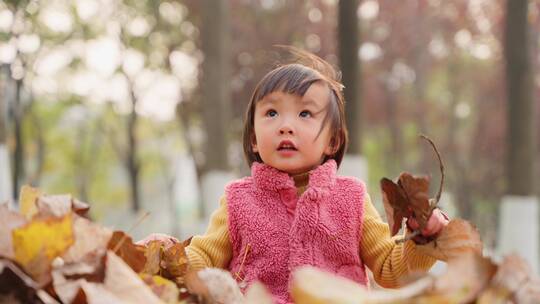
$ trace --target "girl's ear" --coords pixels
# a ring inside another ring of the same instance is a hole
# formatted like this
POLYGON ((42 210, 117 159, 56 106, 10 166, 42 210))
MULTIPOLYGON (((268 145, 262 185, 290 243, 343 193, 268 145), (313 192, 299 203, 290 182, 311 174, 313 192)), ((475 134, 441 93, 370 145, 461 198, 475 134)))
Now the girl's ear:
POLYGON ((326 156, 331 156, 338 152, 341 142, 339 135, 338 137, 332 137, 329 144, 325 150, 324 153, 326 156))
POLYGON ((251 136, 251 146, 252 150, 254 153, 258 153, 258 149, 255 135, 253 133, 251 136))

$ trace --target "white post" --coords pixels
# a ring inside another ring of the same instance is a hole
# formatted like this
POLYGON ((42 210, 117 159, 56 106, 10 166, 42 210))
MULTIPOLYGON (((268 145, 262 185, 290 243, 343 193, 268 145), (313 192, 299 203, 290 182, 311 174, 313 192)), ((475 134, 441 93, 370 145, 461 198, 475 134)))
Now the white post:
POLYGON ((12 207, 13 201, 11 180, 10 169, 9 152, 6 145, 0 143, 0 204, 7 202, 9 202, 11 208, 12 207))
POLYGON ((537 198, 533 196, 516 196, 511 195, 503 197, 500 209, 499 235, 498 246, 498 254, 505 255, 514 252, 525 258, 530 265, 535 274, 539 274, 539 238, 538 215, 538 206, 539 202, 537 198))
POLYGON ((346 154, 343 159, 339 169, 339 174, 345 176, 351 176, 356 177, 365 182, 367 182, 368 176, 368 168, 367 161, 365 157, 361 155, 346 154))
POLYGON ((227 184, 235 179, 235 175, 231 172, 227 171, 214 170, 208 172, 202 176, 201 181, 202 191, 201 196, 204 207, 205 212, 204 216, 204 220, 207 221, 214 210, 218 209, 220 199, 224 194, 224 189, 227 184))

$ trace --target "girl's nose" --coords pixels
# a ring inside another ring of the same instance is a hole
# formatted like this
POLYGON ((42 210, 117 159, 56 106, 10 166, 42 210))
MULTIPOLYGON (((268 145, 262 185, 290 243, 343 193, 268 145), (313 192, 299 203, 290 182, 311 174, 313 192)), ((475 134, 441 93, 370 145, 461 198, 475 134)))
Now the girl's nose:
POLYGON ((293 131, 291 127, 287 125, 284 125, 280 127, 279 131, 281 135, 288 134, 292 135, 293 133, 293 131))

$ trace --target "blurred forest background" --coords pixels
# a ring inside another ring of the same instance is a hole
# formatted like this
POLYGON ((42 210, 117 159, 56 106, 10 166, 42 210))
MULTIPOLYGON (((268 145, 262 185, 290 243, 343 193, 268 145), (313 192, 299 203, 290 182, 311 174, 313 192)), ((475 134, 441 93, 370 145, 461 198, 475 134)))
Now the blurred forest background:
POLYGON ((480 229, 487 246, 496 246, 499 203, 505 194, 538 196, 539 156, 535 143, 540 141, 537 121, 540 116, 540 1, 464 0, 373 0, 353 1, 321 0, 290 1, 278 0, 183 1, 101 0, 1 0, 0 9, 0 200, 16 201, 21 185, 30 184, 50 194, 68 193, 91 204, 91 215, 98 221, 124 229, 134 223, 144 209, 153 212, 133 233, 140 237, 151 232, 165 232, 184 237, 203 230, 210 205, 202 203, 205 191, 200 182, 206 173, 218 170, 239 177, 250 173, 243 159, 241 132, 244 110, 258 81, 280 59, 276 44, 297 46, 317 54, 343 71, 351 142, 350 153, 366 157, 368 190, 381 211, 379 180, 383 177, 396 178, 401 171, 432 175, 433 194, 437 191, 440 175, 435 153, 417 135, 426 133, 436 144, 445 163, 444 206, 462 217, 473 221, 480 229))

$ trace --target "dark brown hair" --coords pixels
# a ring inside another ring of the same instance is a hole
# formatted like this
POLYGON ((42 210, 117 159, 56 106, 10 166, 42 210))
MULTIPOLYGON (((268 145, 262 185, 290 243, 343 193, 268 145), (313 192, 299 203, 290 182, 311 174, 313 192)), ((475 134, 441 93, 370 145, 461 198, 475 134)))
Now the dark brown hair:
POLYGON ((266 96, 273 92, 280 91, 286 93, 303 96, 312 84, 319 81, 327 84, 330 92, 329 96, 330 100, 327 107, 325 116, 319 132, 319 135, 326 125, 330 122, 331 132, 331 144, 336 152, 323 160, 334 159, 339 167, 347 147, 348 143, 348 133, 346 127, 344 108, 344 101, 339 73, 327 62, 315 55, 292 47, 282 47, 292 55, 293 59, 291 63, 283 64, 267 73, 257 85, 247 108, 245 116, 243 134, 243 143, 244 153, 249 166, 254 162, 263 162, 259 155, 252 150, 252 143, 255 137, 254 130, 254 116, 256 104, 266 96))

